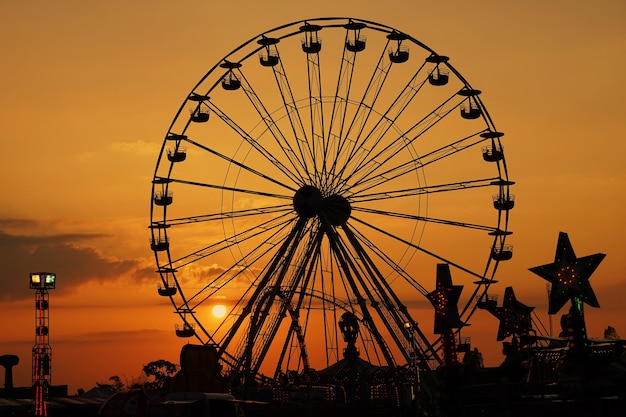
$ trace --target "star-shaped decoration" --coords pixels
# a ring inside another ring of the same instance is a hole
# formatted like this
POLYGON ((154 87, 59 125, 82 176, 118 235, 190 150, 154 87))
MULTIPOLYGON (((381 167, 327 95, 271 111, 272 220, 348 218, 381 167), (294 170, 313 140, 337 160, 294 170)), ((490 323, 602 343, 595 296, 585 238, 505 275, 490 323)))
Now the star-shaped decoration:
POLYGON ((497 337, 498 342, 509 336, 529 333, 532 327, 531 322, 531 313, 535 307, 530 307, 523 304, 517 300, 512 287, 507 287, 505 290, 503 305, 492 310, 492 314, 497 317, 500 321, 497 337))
POLYGON ((452 285, 451 273, 448 264, 438 264, 437 268, 436 289, 427 296, 435 308, 435 313, 434 334, 447 334, 452 328, 459 328, 465 325, 460 318, 457 304, 464 286, 458 286, 452 285))
POLYGON ((560 231, 558 241, 554 263, 531 268, 529 270, 550 282, 552 286, 549 299, 548 314, 556 314, 571 298, 577 298, 593 307, 600 307, 597 299, 589 283, 589 278, 606 255, 601 253, 577 258, 566 233, 560 231))

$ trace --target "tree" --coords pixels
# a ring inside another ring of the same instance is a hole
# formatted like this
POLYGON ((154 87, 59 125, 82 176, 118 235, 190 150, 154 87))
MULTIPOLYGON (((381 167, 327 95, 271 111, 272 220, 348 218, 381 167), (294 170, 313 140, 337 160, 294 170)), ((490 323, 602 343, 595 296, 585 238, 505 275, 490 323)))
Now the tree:
POLYGON ((119 392, 124 390, 125 385, 121 380, 121 379, 118 375, 114 375, 109 377, 109 381, 111 381, 110 387, 111 386, 114 392, 119 392))
POLYGON ((620 338, 616 330, 612 326, 608 326, 606 330, 605 328, 604 334, 604 338, 606 339, 613 340, 619 340, 620 338))
POLYGON ((134 378, 129 382, 125 376, 123 382, 121 377, 117 375, 113 375, 108 378, 109 383, 96 383, 96 385, 101 392, 115 393, 123 391, 130 389, 140 388, 143 384, 143 380, 138 378, 134 378))
POLYGON ((179 369, 178 365, 163 359, 160 359, 155 361, 150 362, 143 367, 143 372, 147 377, 144 383, 144 387, 148 389, 161 390, 167 390, 173 380, 174 376, 179 369))
POLYGON ((142 368, 143 374, 139 377, 132 378, 130 381, 124 376, 124 381, 117 375, 110 376, 107 383, 96 383, 97 387, 101 390, 112 393, 120 392, 131 389, 138 389, 143 388, 151 390, 167 391, 173 379, 179 368, 178 365, 162 359, 150 362, 142 368))

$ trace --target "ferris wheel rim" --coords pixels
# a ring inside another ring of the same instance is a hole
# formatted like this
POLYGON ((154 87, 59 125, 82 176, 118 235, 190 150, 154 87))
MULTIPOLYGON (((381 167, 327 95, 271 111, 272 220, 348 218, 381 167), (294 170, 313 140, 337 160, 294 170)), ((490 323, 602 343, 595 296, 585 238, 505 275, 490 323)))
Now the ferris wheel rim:
MULTIPOLYGON (((238 63, 248 59, 257 53, 260 48, 254 49, 241 60, 231 65, 230 57, 247 46, 285 28, 301 25, 319 23, 320 28, 344 26, 352 22, 365 24, 369 28, 373 25, 375 30, 391 34, 398 33, 406 40, 428 51, 435 56, 439 56, 434 51, 414 38, 387 26, 364 20, 345 18, 316 18, 297 21, 277 27, 252 38, 242 44, 226 55, 211 68, 192 89, 176 114, 163 143, 153 179, 150 216, 152 232, 165 230, 172 225, 164 215, 162 221, 154 213, 157 206, 154 199, 158 184, 172 184, 178 182, 177 178, 172 178, 172 170, 175 164, 171 164, 166 178, 157 172, 170 135, 178 135, 185 136, 188 126, 192 123, 190 119, 182 131, 174 132, 174 125, 190 102, 195 102, 200 97, 209 97, 209 91, 200 92, 196 91, 217 68, 235 68, 238 63), (324 26, 328 22, 335 22, 324 26)), ((172 279, 178 289, 177 297, 182 297, 182 302, 174 302, 173 295, 169 298, 186 324, 187 316, 199 327, 202 333, 194 335, 203 343, 211 343, 215 342, 208 331, 202 326, 202 320, 196 317, 194 308, 180 308, 180 306, 189 306, 190 302, 184 292, 184 287, 176 277, 177 267, 171 267, 174 262, 169 246, 165 251, 167 261, 159 264, 159 255, 155 249, 158 266, 158 272, 164 284, 168 286, 168 280, 172 279)), ((508 211, 498 211, 498 226, 490 230, 494 237, 494 246, 499 239, 503 244, 501 237, 508 234, 508 211)), ((486 126, 484 133, 488 135, 496 136, 497 131, 480 97, 476 96, 476 104, 480 107, 486 126)), ((492 260, 494 266, 492 276, 477 273, 478 284, 474 291, 484 288, 483 294, 492 282, 499 260, 492 260)), ((506 182, 507 192, 509 184, 505 158, 498 162, 499 175, 495 178, 484 180, 493 182, 498 180, 506 182)), ((475 91, 456 69, 447 60, 442 58, 442 62, 463 84, 468 91, 475 91)), ((302 34, 302 27, 298 31, 290 32, 279 39, 282 39, 302 34)), ((475 306, 469 304, 464 307, 464 312, 473 310, 475 306)), ((452 183, 439 186, 452 187, 452 183)), ((156 239, 154 233, 151 242, 156 239)), ((489 269, 489 259, 486 269, 489 269)), ((499 144, 499 135, 497 139, 499 144)))

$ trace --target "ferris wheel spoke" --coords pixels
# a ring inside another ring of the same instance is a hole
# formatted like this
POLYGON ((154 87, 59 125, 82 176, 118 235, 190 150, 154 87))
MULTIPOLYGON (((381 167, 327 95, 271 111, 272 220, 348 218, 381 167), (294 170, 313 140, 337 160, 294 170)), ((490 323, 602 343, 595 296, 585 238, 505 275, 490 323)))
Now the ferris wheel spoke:
MULTIPOLYGON (((170 261, 168 266, 174 269, 177 269, 205 258, 211 255, 219 253, 229 248, 251 239, 256 238, 267 233, 272 230, 282 229, 294 221, 290 218, 271 218, 263 223, 254 225, 251 227, 228 237, 201 249, 186 254, 170 261)), ((245 260, 242 260, 241 264, 245 264, 245 260)), ((266 242, 271 245, 271 240, 266 242)))
MULTIPOLYGON (((352 233, 357 236, 360 241, 374 254, 395 273, 411 285, 420 293, 425 296, 429 291, 425 289, 422 285, 409 274, 396 262, 378 245, 374 243, 356 228, 352 228, 352 233)), ((345 226, 349 228, 349 225, 345 226)))
MULTIPOLYGON (((336 149, 333 149, 336 155, 340 155, 344 146, 347 142, 339 139, 344 137, 343 133, 346 126, 346 122, 349 98, 351 94, 352 80, 354 72, 357 53, 348 49, 349 43, 356 44, 360 39, 360 29, 353 30, 353 39, 350 38, 351 29, 347 29, 344 43, 343 54, 338 75, 329 124, 328 135, 328 140, 329 146, 336 143, 336 149)), ((337 167, 337 157, 332 162, 329 172, 334 175, 337 167)))
POLYGON ((352 217, 355 221, 382 234, 391 238, 408 246, 418 250, 444 263, 447 263, 454 267, 482 280, 483 276, 478 273, 467 268, 442 256, 438 255, 422 246, 409 241, 399 236, 390 233, 380 228, 370 224, 366 222, 355 217, 352 217))
POLYGON ((255 309, 255 304, 264 291, 271 285, 280 285, 280 281, 285 276, 280 274, 276 275, 280 268, 285 266, 285 257, 292 253, 293 249, 303 237, 306 227, 306 221, 299 219, 285 237, 283 241, 263 270, 261 277, 255 287, 253 292, 248 299, 239 316, 223 340, 221 348, 223 350, 228 348, 228 346, 234 338, 244 321, 255 309))
MULTIPOLYGON (((248 81, 241 70, 239 76, 241 80, 241 85, 250 102, 271 134, 289 163, 291 164, 294 173, 298 172, 298 176, 290 175, 290 178, 296 182, 299 178, 303 178, 307 176, 308 169, 304 163, 302 149, 298 146, 296 150, 292 141, 288 140, 272 114, 268 110, 252 86, 248 81)), ((300 143, 296 141, 296 146, 300 143)), ((276 53, 277 60, 279 59, 276 53)))
POLYGON ((493 226, 482 225, 463 222, 452 220, 435 218, 404 213, 394 212, 386 210, 379 210, 357 207, 353 207, 354 211, 379 215, 387 217, 420 221, 423 221, 429 223, 433 223, 456 227, 492 232, 495 230, 493 226))
MULTIPOLYGON (((214 295, 235 279, 240 277, 247 278, 243 276, 249 270, 272 254, 280 244, 284 236, 285 226, 277 229, 269 236, 264 238, 265 245, 255 245, 249 249, 247 253, 243 253, 238 260, 228 267, 219 275, 208 283, 193 296, 189 298, 189 301, 195 301, 197 307, 214 295)), ((256 286, 261 277, 253 276, 249 282, 251 286, 242 294, 238 304, 244 301, 252 288, 256 286)))
MULTIPOLYGON (((350 161, 358 151, 362 145, 362 141, 361 136, 372 113, 376 102, 384 86, 391 67, 391 62, 386 62, 386 49, 389 45, 389 40, 383 47, 375 68, 370 77, 362 97, 358 100, 358 104, 344 134, 340 137, 344 139, 344 143, 349 146, 338 148, 337 159, 334 165, 339 171, 334 171, 338 178, 345 169, 345 163, 340 161, 350 161)), ((351 99, 347 95, 346 100, 351 99)))
POLYGON ((348 187, 349 192, 356 194, 366 191, 386 182, 400 178, 410 173, 413 173, 415 169, 421 169, 446 158, 452 157, 458 153, 478 145, 486 141, 479 135, 484 132, 478 132, 465 137, 447 145, 442 146, 423 155, 419 159, 406 161, 398 164, 382 172, 377 171, 376 174, 353 184, 348 187))
MULTIPOLYGON (((258 316, 263 317, 263 321, 259 323, 257 333, 259 337, 254 343, 255 348, 251 367, 257 372, 276 335, 280 323, 285 315, 285 311, 289 312, 292 322, 288 335, 284 338, 281 356, 282 359, 289 348, 291 336, 295 334, 297 340, 301 361, 308 361, 304 339, 309 321, 309 314, 312 308, 313 292, 310 281, 318 263, 319 252, 316 248, 321 243, 322 233, 318 230, 313 232, 312 245, 304 245, 310 249, 301 252, 298 250, 292 262, 301 267, 294 272, 286 274, 295 277, 302 277, 297 279, 293 279, 282 286, 272 286, 268 294, 273 294, 272 304, 278 305, 276 312, 270 316, 269 312, 261 312, 258 316), (302 316, 297 312, 302 310, 307 311, 306 316, 302 316), (304 318, 304 327, 301 324, 300 318, 304 318), (308 305, 306 300, 308 296, 308 305)), ((293 259, 293 254, 288 257, 293 259)))
MULTIPOLYGON (((304 241, 309 242, 303 245, 301 240, 297 245, 292 246, 286 257, 290 264, 296 265, 295 269, 285 263, 277 272, 275 283, 272 288, 282 287, 281 291, 273 295, 273 303, 278 302, 279 306, 273 318, 269 316, 269 310, 262 311, 258 314, 262 319, 259 324, 258 337, 254 342, 256 353, 253 363, 252 370, 256 373, 269 349, 272 341, 275 337, 278 330, 281 318, 285 316, 285 312, 301 288, 308 288, 310 282, 316 267, 319 251, 318 249, 324 235, 321 229, 309 225, 308 232, 304 241)), ((286 344, 289 339, 285 339, 286 344)))
POLYGON ((309 180, 313 180, 312 173, 315 165, 313 156, 308 145, 309 141, 300 112, 301 112, 293 93, 287 74, 282 62, 279 58, 277 64, 272 67, 277 86, 291 129, 294 138, 293 142, 296 146, 300 155, 300 162, 304 167, 304 173, 309 180))
POLYGON ((291 321, 287 336, 283 344, 279 358, 274 369, 274 378, 277 379, 281 373, 282 369, 288 369, 294 366, 292 358, 293 350, 293 345, 297 342, 298 350, 297 359, 298 363, 296 365, 297 368, 302 367, 303 371, 308 371, 310 369, 309 358, 305 341, 306 339, 305 332, 300 324, 298 311, 287 303, 287 311, 289 314, 291 321))
MULTIPOLYGON (((331 159, 329 170, 331 177, 335 178, 334 182, 335 186, 340 176, 337 171, 342 169, 340 161, 350 159, 349 155, 353 152, 357 142, 349 138, 347 133, 352 129, 355 122, 356 115, 348 126, 348 109, 351 98, 352 85, 358 53, 365 49, 366 40, 360 33, 367 25, 350 21, 345 27, 346 31, 342 58, 338 75, 329 125, 328 136, 329 150, 331 159), (341 155, 348 155, 346 158, 341 155), (354 146, 349 146, 350 142, 354 146)), ((377 65, 377 70, 373 73, 370 83, 375 79, 381 64, 384 54, 382 54, 377 65)), ((356 110, 357 114, 365 108, 362 101, 356 110)))
POLYGON ((368 299, 373 301, 376 309, 388 329, 391 329, 390 321, 404 324, 406 320, 399 319, 398 311, 405 310, 385 280, 379 269, 375 264, 370 255, 358 241, 355 234, 347 227, 342 227, 347 237, 347 242, 343 243, 343 253, 349 255, 351 259, 356 259, 358 263, 353 266, 360 285, 365 289, 368 299))
MULTIPOLYGON (((452 99, 456 96, 451 96, 437 107, 433 109, 415 124, 402 133, 398 134, 383 142, 383 136, 388 133, 388 129, 383 129, 371 147, 363 147, 359 156, 354 155, 349 159, 355 163, 346 164, 347 169, 344 175, 345 179, 350 179, 354 182, 364 181, 369 177, 377 175, 378 170, 383 169, 396 157, 401 150, 406 149, 449 115, 455 109, 461 104, 459 103, 452 103, 452 99)), ((385 124, 390 123, 385 120, 385 124)))
POLYGON ((320 53, 306 53, 307 65, 308 93, 309 109, 310 139, 307 143, 312 159, 314 172, 313 174, 316 178, 315 184, 321 184, 322 178, 325 178, 327 174, 326 160, 327 156, 327 142, 328 138, 325 134, 324 121, 324 114, 322 88, 322 80, 320 70, 320 53))
MULTIPOLYGON (((275 275, 271 280, 274 284, 270 285, 262 298, 263 302, 258 302, 254 312, 247 340, 239 346, 238 350, 242 356, 247 349, 252 350, 245 353, 248 363, 245 367, 247 372, 256 373, 267 353, 275 337, 286 310, 293 304, 293 308, 302 308, 302 296, 294 304, 294 297, 308 287, 311 277, 315 270, 316 260, 319 252, 316 248, 320 244, 323 233, 318 229, 310 229, 305 240, 308 244, 297 243, 284 253, 284 257, 290 260, 289 264, 285 264, 275 271, 275 275), (276 311, 270 315, 270 308, 278 303, 276 311), (293 272, 290 264, 299 265, 293 272)), ((283 342, 289 344, 289 336, 283 342)), ((304 350, 304 346, 300 346, 300 350, 304 350)), ((288 349, 285 344, 283 350, 288 349)), ((299 238, 298 243, 303 241, 299 238)))
POLYGON ((240 188, 228 187, 224 185, 205 183, 198 182, 187 180, 172 178, 168 179, 172 183, 177 183, 220 190, 223 191, 229 191, 237 193, 262 196, 275 198, 284 200, 288 200, 292 198, 292 197, 285 195, 265 192, 253 189, 246 189, 240 188))
MULTIPOLYGON (((368 240, 363 238, 363 236, 354 232, 350 227, 346 225, 342 228, 355 252, 356 258, 361 260, 367 272, 364 276, 369 278, 371 287, 376 289, 382 302, 380 311, 381 317, 385 317, 383 321, 397 345, 406 356, 406 360, 409 361, 409 353, 412 349, 409 345, 405 327, 406 323, 411 323, 414 328, 418 327, 416 322, 410 315, 406 307, 399 298, 378 268, 376 263, 371 257, 365 248, 373 249, 374 245, 368 240), (362 241, 367 246, 362 246, 362 241)), ((436 358, 436 354, 425 337, 417 340, 422 356, 426 356, 428 351, 431 357, 436 358)), ((387 261, 388 257, 384 256, 378 258, 390 265, 387 261)), ((379 255, 383 252, 379 250, 373 252, 379 255)), ((397 268, 397 264, 392 262, 393 266, 397 268)), ((410 279, 409 282, 413 283, 416 280, 410 279)), ((400 275, 408 275, 403 272, 400 275)))
POLYGON ((500 186, 500 178, 487 178, 440 184, 413 188, 383 191, 374 193, 353 195, 350 199, 355 203, 361 203, 371 201, 377 201, 385 199, 392 199, 406 197, 418 196, 418 195, 465 190, 476 188, 500 186))
MULTIPOLYGON (((328 254, 325 248, 323 229, 312 229, 312 244, 307 244, 308 248, 302 248, 297 258, 299 267, 292 274, 301 278, 281 290, 284 293, 289 294, 293 307, 299 311, 303 311, 305 315, 301 316, 304 333, 307 331, 312 310, 320 308, 325 315, 336 309, 350 310, 349 302, 344 302, 334 294, 335 287, 329 286, 325 279, 320 279, 321 276, 328 276, 334 273, 334 269, 327 258, 328 254), (314 300, 318 301, 323 307, 314 307, 314 300)), ((328 349, 328 332, 325 332, 325 345, 328 349)), ((324 317, 324 324, 329 319, 324 317)), ((336 347, 336 342, 332 345, 336 347)), ((331 330, 332 327, 325 330, 331 330)))
POLYGON ((258 215, 265 215, 272 214, 279 215, 293 210, 293 204, 285 204, 283 205, 259 207, 248 209, 235 210, 231 211, 181 217, 168 219, 166 223, 170 226, 188 225, 188 224, 208 222, 217 221, 221 221, 227 219, 231 219, 251 217, 258 215))
MULTIPOLYGON (((363 321, 372 337, 376 340, 377 352, 382 354, 389 361, 394 361, 388 356, 389 350, 388 342, 380 337, 381 333, 372 319, 372 315, 363 305, 363 300, 370 304, 389 335, 402 353, 408 355, 409 348, 404 327, 405 323, 415 323, 409 314, 407 309, 400 301, 386 282, 373 260, 363 248, 354 234, 344 226, 348 241, 337 239, 337 250, 334 254, 342 268, 343 276, 349 277, 354 276, 353 280, 347 279, 346 285, 356 298, 359 308, 363 310, 363 321)), ((426 341, 420 345, 423 354, 430 349, 426 341)), ((430 357, 436 357, 433 351, 430 357)), ((408 356, 404 358, 408 360, 408 356)))
POLYGON ((386 50, 389 45, 388 41, 382 48, 378 62, 368 82, 364 93, 359 102, 358 107, 353 117, 346 133, 346 138, 353 134, 354 148, 358 147, 361 142, 360 137, 368 119, 372 113, 376 103, 384 86, 392 66, 392 62, 386 62, 386 50))
POLYGON ((210 101, 208 103, 208 107, 238 135, 250 145, 270 163, 276 167, 281 172, 290 178, 297 179, 297 175, 289 169, 268 150, 260 143, 248 134, 248 132, 241 127, 224 112, 218 107, 210 101))
MULTIPOLYGON (((361 312, 363 316, 363 320, 367 325, 373 336, 388 366, 395 366, 395 360, 376 325, 373 317, 368 306, 368 301, 373 301, 372 306, 378 313, 381 319, 386 323, 386 319, 381 312, 379 304, 373 296, 368 286, 364 283, 359 266, 355 262, 355 258, 351 256, 348 250, 336 233, 328 235, 330 247, 345 280, 346 287, 355 298, 361 312)), ((384 326, 388 326, 387 322, 384 326)))
MULTIPOLYGON (((345 157, 346 161, 354 161, 355 171, 359 170, 360 161, 368 160, 368 156, 378 147, 381 141, 393 126, 398 119, 409 106, 425 84, 428 78, 418 78, 425 66, 425 63, 417 69, 398 96, 380 116, 367 133, 360 132, 360 136, 355 142, 355 146, 351 148, 351 152, 345 157), (362 149, 366 150, 364 153, 362 149)), ((343 169, 347 169, 349 165, 345 164, 343 169)))
MULTIPOLYGON (((352 100, 350 94, 353 76, 355 68, 356 52, 351 59, 342 61, 342 69, 344 61, 348 63, 346 67, 346 77, 338 82, 338 92, 340 83, 343 83, 345 92, 343 97, 344 105, 339 134, 332 136, 332 130, 328 137, 335 137, 340 142, 337 146, 336 155, 329 171, 336 180, 340 178, 345 169, 345 162, 350 161, 355 153, 361 146, 361 136, 372 113, 376 102, 384 86, 391 67, 391 62, 387 62, 385 53, 389 40, 383 47, 377 63, 368 81, 365 89, 346 127, 347 106, 352 100)), ((348 43, 347 40, 344 44, 344 59, 346 47, 348 43)))

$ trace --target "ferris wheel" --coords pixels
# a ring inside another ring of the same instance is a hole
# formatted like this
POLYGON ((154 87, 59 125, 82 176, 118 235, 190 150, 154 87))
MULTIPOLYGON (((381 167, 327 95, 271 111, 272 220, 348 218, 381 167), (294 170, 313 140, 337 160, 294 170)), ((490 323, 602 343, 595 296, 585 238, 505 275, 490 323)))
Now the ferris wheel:
POLYGON ((440 362, 440 338, 432 332, 432 307, 427 295, 434 289, 437 265, 448 264, 454 283, 464 287, 457 306, 461 321, 468 324, 479 300, 494 281, 498 263, 512 257, 512 248, 506 241, 510 211, 514 204, 501 141, 502 133, 496 129, 479 94, 452 65, 449 60, 406 33, 375 22, 345 18, 322 18, 290 23, 262 33, 236 47, 206 72, 185 98, 166 133, 153 175, 150 217, 151 244, 160 278, 159 295, 169 297, 181 321, 176 334, 216 346, 224 373, 274 377, 289 370, 322 369, 342 359, 346 338, 339 323, 348 316, 357 324, 358 336, 350 336, 362 359, 389 367, 405 365, 415 355, 426 365, 440 362), (218 305, 226 308, 222 318, 210 313, 218 305))

